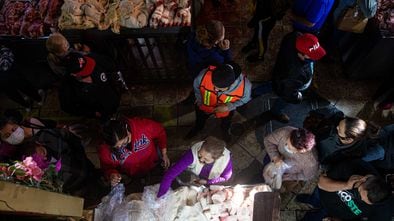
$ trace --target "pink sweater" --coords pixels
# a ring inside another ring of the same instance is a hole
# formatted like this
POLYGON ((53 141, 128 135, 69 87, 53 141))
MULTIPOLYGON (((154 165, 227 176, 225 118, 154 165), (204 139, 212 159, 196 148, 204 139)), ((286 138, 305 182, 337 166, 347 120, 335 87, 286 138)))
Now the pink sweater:
POLYGON ((296 129, 298 129, 290 126, 286 126, 278 129, 274 131, 268 135, 264 138, 264 142, 265 148, 267 152, 271 159, 276 156, 282 156, 285 163, 291 166, 291 168, 287 169, 283 177, 283 180, 309 180, 318 175, 318 170, 317 151, 314 147, 311 151, 303 153, 290 153, 286 151, 285 147, 288 139, 289 139, 291 131, 296 129))

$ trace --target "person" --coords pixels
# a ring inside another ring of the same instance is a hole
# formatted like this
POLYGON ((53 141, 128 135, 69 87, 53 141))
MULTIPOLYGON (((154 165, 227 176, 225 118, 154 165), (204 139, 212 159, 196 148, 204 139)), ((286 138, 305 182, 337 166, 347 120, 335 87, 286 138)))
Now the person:
POLYGON ((138 118, 126 118, 119 120, 110 120, 104 125, 103 134, 104 143, 98 149, 101 167, 106 177, 110 182, 113 187, 121 181, 121 174, 124 174, 128 176, 138 176, 145 175, 157 166, 159 162, 159 157, 163 161, 163 165, 166 170, 170 165, 170 161, 167 154, 167 139, 165 130, 161 124, 150 119, 138 118))
POLYGON ((97 118, 104 122, 104 121, 109 119, 117 110, 120 103, 120 94, 112 84, 111 79, 111 70, 114 70, 114 66, 104 64, 108 63, 101 59, 88 55, 84 55, 74 52, 70 52, 64 59, 65 61, 68 75, 62 80, 59 90, 59 99, 62 110, 72 115, 97 118))
POLYGON ((317 135, 317 147, 319 154, 319 161, 327 167, 339 162, 351 159, 362 159, 366 161, 372 161, 382 159, 384 158, 384 150, 375 139, 370 139, 375 137, 378 130, 374 127, 363 120, 358 118, 346 117, 328 127, 327 131, 317 135))
POLYGON ((195 32, 191 32, 188 38, 186 48, 187 52, 188 64, 188 69, 190 74, 193 79, 199 74, 201 70, 213 64, 222 64, 228 62, 232 60, 232 53, 230 47, 230 41, 227 39, 225 39, 225 29, 222 22, 217 20, 209 20, 206 24, 198 25, 195 32))
POLYGON ((290 17, 293 23, 294 30, 299 31, 305 33, 309 33, 313 34, 318 35, 334 3, 334 0, 295 0, 293 4, 291 12, 290 17))
POLYGON ((241 71, 241 68, 235 63, 231 62, 231 63, 214 66, 210 66, 207 68, 202 70, 198 76, 194 79, 194 92, 196 99, 195 111, 196 115, 195 125, 184 138, 189 139, 195 136, 198 132, 202 130, 206 121, 210 115, 214 115, 214 117, 222 119, 221 126, 226 140, 229 140, 229 131, 231 124, 231 119, 236 108, 245 104, 250 100, 251 88, 251 83, 241 71))
POLYGON ((281 163, 287 164, 290 168, 287 169, 283 175, 282 180, 309 180, 317 176, 319 167, 317 157, 317 152, 315 148, 315 136, 306 129, 287 126, 275 130, 264 138, 264 146, 271 161, 276 164, 281 163))
POLYGON ((320 176, 318 183, 318 187, 314 190, 313 195, 307 195, 303 194, 296 197, 297 201, 309 204, 318 209, 306 213, 302 220, 307 221, 321 220, 326 217, 332 217, 336 219, 347 220, 354 220, 364 218, 368 218, 368 220, 390 221, 393 202, 390 188, 384 180, 378 176, 376 170, 369 164, 361 160, 354 160, 337 164, 332 170, 320 176))
POLYGON ((293 32, 288 34, 283 38, 277 58, 274 66, 272 75, 273 77, 273 83, 272 87, 274 91, 279 97, 269 111, 273 116, 273 118, 283 123, 288 123, 290 119, 288 115, 283 112, 283 109, 290 103, 297 103, 302 102, 303 94, 310 86, 313 78, 315 61, 319 60, 324 56, 326 52, 320 45, 317 37, 311 34, 304 34, 297 32, 293 32))
POLYGON ((254 14, 252 18, 248 23, 247 26, 254 29, 254 33, 252 38, 250 42, 240 50, 245 54, 254 49, 258 49, 258 51, 247 56, 247 61, 252 63, 264 60, 264 56, 267 51, 268 47, 268 38, 271 31, 274 27, 276 23, 276 21, 282 19, 285 13, 289 6, 287 0, 257 0, 254 14))
POLYGON ((230 151, 227 149, 224 141, 212 136, 210 136, 202 141, 196 143, 187 151, 183 155, 180 160, 170 167, 163 177, 157 196, 160 197, 166 194, 174 180, 184 171, 188 171, 198 176, 198 179, 194 181, 195 184, 200 185, 208 185, 221 183, 230 179, 232 175, 232 164, 230 151))
POLYGON ((390 124, 383 127, 379 130, 378 136, 379 144, 384 150, 384 158, 380 160, 373 161, 372 163, 374 166, 385 174, 393 174, 394 172, 394 124, 390 124))
POLYGON ((68 53, 73 52, 77 52, 85 55, 89 53, 90 49, 87 45, 83 44, 77 44, 73 47, 70 47, 70 44, 66 38, 60 33, 52 33, 48 38, 46 42, 46 46, 48 53, 47 60, 48 64, 53 72, 60 78, 65 76, 67 72, 64 60, 63 60, 68 53))
POLYGON ((42 106, 44 101, 45 96, 45 92, 41 89, 37 89, 26 77, 23 70, 19 65, 15 58, 13 51, 11 49, 4 46, 0 46, 0 91, 2 92, 9 98, 20 105, 24 107, 27 112, 30 112, 33 106, 34 100, 40 106, 42 106))
POLYGON ((2 141, 18 147, 21 154, 25 151, 23 145, 30 142, 40 144, 45 147, 45 155, 47 159, 53 158, 62 161, 61 178, 64 183, 63 186, 63 192, 74 194, 75 193, 79 193, 87 181, 92 179, 92 175, 94 172, 94 167, 86 155, 80 138, 71 131, 66 128, 56 128, 56 122, 48 120, 44 120, 36 118, 31 118, 23 121, 19 112, 15 110, 7 110, 3 115, 0 122, 0 136, 2 141))

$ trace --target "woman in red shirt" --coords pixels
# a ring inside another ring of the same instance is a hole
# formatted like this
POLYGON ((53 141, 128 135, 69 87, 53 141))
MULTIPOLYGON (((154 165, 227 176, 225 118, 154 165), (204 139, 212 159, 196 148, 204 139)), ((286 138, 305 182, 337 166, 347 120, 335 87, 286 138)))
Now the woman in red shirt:
POLYGON ((140 118, 127 118, 120 120, 111 120, 103 127, 103 139, 106 142, 99 147, 99 155, 101 166, 106 177, 111 181, 112 187, 121 181, 121 173, 129 176, 142 175, 146 174, 154 168, 159 162, 159 153, 164 163, 164 167, 168 168, 170 164, 170 161, 167 155, 167 139, 165 130, 161 124, 152 120, 140 118))

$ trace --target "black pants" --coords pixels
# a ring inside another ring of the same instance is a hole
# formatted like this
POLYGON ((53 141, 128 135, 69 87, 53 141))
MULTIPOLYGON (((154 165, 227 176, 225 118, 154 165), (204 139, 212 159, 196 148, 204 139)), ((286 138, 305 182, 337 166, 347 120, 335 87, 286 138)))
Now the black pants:
MULTIPOLYGON (((199 108, 196 104, 195 108, 196 118, 195 125, 195 129, 197 129, 199 131, 203 129, 205 125, 206 120, 208 119, 211 114, 206 113, 199 109, 199 108)), ((231 125, 231 120, 234 114, 234 111, 230 111, 229 115, 227 117, 221 118, 221 127, 223 131, 228 132, 229 129, 231 125)))
POLYGON ((258 45, 258 56, 263 58, 268 48, 268 38, 270 33, 274 27, 276 23, 276 19, 272 17, 267 17, 269 18, 262 19, 257 22, 254 26, 254 33, 253 37, 251 41, 254 44, 258 45))

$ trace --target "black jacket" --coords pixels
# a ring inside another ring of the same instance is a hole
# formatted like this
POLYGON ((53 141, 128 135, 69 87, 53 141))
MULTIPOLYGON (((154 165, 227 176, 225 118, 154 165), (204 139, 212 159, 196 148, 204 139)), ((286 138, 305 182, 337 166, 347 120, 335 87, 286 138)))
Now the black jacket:
POLYGON ((280 49, 273 69, 273 88, 276 93, 281 97, 288 102, 295 103, 299 103, 300 99, 298 95, 307 84, 312 80, 313 72, 313 62, 309 61, 303 61, 298 57, 296 47, 295 49, 296 42, 296 38, 299 33, 297 32, 293 32, 286 35, 283 39, 281 43, 280 49))
POLYGON ((81 82, 70 76, 66 76, 62 81, 59 90, 59 99, 62 110, 70 114, 79 116, 94 117, 96 112, 98 112, 103 116, 100 118, 107 118, 116 112, 120 102, 120 93, 115 88, 113 82, 114 78, 115 67, 112 63, 107 61, 102 57, 95 55, 88 55, 96 60, 96 66, 91 76, 94 83, 87 83, 81 82))

